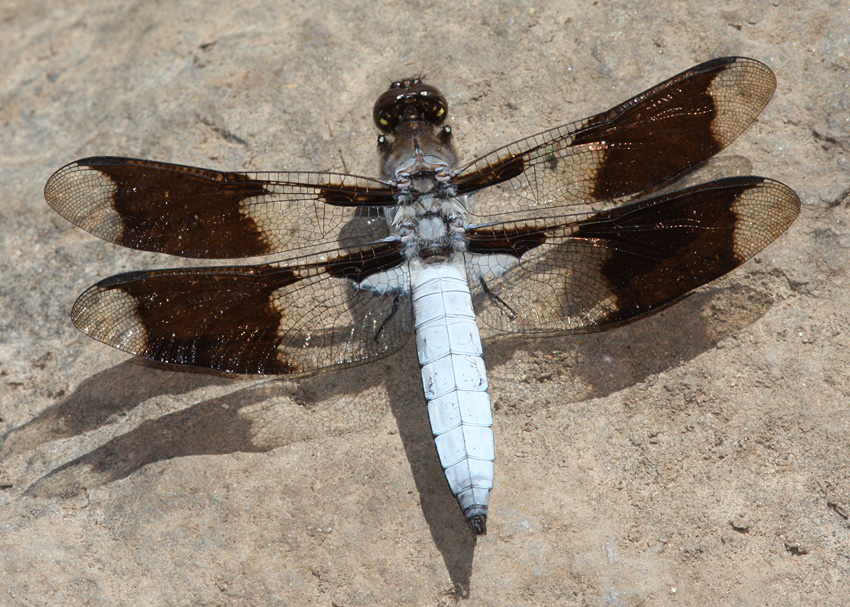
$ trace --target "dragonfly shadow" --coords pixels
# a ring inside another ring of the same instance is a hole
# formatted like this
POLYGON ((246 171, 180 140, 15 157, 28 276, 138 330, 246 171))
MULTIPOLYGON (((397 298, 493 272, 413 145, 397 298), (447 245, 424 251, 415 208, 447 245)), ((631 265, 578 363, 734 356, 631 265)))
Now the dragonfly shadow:
MULTIPOLYGON (((383 361, 301 379, 254 380, 232 392, 147 421, 45 474, 26 489, 26 495, 42 497, 71 497, 89 488, 122 479, 148 464, 182 456, 267 451, 294 442, 358 431, 376 425, 387 414, 387 405, 363 402, 370 390, 385 389, 420 500, 420 506, 436 547, 440 550, 458 597, 468 596, 475 542, 447 485, 432 439, 412 341, 399 353, 383 361)), ((560 377, 576 377, 583 388, 564 395, 563 405, 613 393, 694 358, 762 316, 774 302, 763 289, 740 285, 705 288, 663 312, 614 331, 588 335, 533 339, 515 338, 485 343, 485 356, 491 369, 491 386, 495 393, 505 381, 501 376, 525 354, 543 361, 552 371, 551 351, 567 352, 568 365, 555 371, 560 377)), ((23 426, 7 431, 0 454, 30 450, 44 444, 86 433, 109 424, 154 397, 187 394, 206 387, 218 387, 235 381, 229 377, 205 372, 195 373, 130 361, 86 379, 74 392, 23 426)), ((503 414, 540 405, 510 402, 502 408, 503 414)))
MULTIPOLYGON (((224 454, 238 452, 265 452, 284 445, 317 437, 353 432, 375 423, 387 412, 385 407, 360 407, 340 421, 332 405, 324 406, 323 402, 341 394, 349 394, 353 399, 375 382, 363 368, 340 370, 332 382, 322 375, 294 381, 275 379, 240 381, 250 384, 225 395, 199 402, 184 409, 144 421, 128 432, 118 435, 88 452, 51 470, 28 487, 25 494, 38 497, 71 497, 89 488, 106 484, 126 477, 148 464, 183 456, 224 454)), ((73 393, 32 421, 7 433, 1 452, 7 454, 33 449, 42 444, 88 432, 110 423, 146 401, 159 396, 186 394, 200 388, 240 383, 239 379, 203 372, 196 373, 129 361, 88 379, 73 393)))
POLYGON ((388 373, 386 383, 391 410, 394 416, 420 501, 421 510, 430 532, 435 546, 440 552, 454 586, 451 594, 458 598, 468 597, 475 545, 475 541, 455 498, 449 488, 434 445, 423 393, 415 347, 407 347, 397 356, 399 367, 410 370, 402 373, 388 373))
MULTIPOLYGON (((613 330, 574 336, 528 339, 510 338, 490 343, 485 349, 493 392, 498 393, 500 383, 513 379, 529 383, 554 380, 562 384, 560 404, 565 404, 607 396, 639 383, 648 377, 676 367, 714 348, 718 342, 740 331, 765 314, 775 301, 762 289, 737 284, 733 286, 716 286, 696 292, 660 312, 613 330), (535 376, 536 372, 545 373, 544 377, 535 376)), ((507 414, 524 412, 546 404, 539 401, 524 403, 502 402, 494 402, 495 409, 507 414)))
POLYGON ((0 458, 5 459, 13 453, 19 453, 32 450, 43 444, 84 434, 114 421, 134 409, 144 401, 161 396, 175 396, 188 393, 200 388, 226 384, 229 379, 204 372, 179 371, 159 365, 159 371, 153 371, 147 363, 132 359, 89 377, 81 382, 74 392, 68 395, 60 395, 60 401, 44 410, 36 417, 24 424, 6 432, 0 440, 0 458))

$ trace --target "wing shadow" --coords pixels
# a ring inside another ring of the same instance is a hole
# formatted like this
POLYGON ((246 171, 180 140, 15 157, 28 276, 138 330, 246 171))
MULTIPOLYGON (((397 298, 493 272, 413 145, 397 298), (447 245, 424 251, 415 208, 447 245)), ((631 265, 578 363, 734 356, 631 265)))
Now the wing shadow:
MULTIPOLYGON (((296 380, 266 380, 149 421, 46 473, 24 491, 32 497, 70 497, 90 488, 122 479, 150 463, 189 455, 263 452, 298 441, 361 430, 378 423, 386 413, 386 407, 350 407, 366 412, 342 422, 322 404, 344 395, 351 399, 342 406, 355 405, 359 395, 384 383, 430 533, 446 564, 457 598, 468 596, 475 543, 445 481, 431 437, 413 343, 384 361, 296 380)), ((485 356, 491 370, 491 385, 497 392, 501 377, 519 350, 545 358, 553 349, 567 353, 572 363, 557 373, 577 378, 585 388, 564 395, 563 404, 611 394, 696 357, 764 315, 774 301, 763 289, 723 284, 701 290, 664 311, 614 331, 577 336, 525 339, 520 337, 485 343, 485 356)), ((217 373, 176 371, 170 367, 129 361, 89 378, 63 400, 23 426, 10 430, 4 437, 2 453, 25 450, 97 429, 152 397, 189 393, 199 388, 224 385, 234 380, 217 373)), ((528 402, 499 406, 507 415, 538 406, 528 402)))
MULTIPOLYGON (((278 379, 255 380, 245 387, 219 397, 200 402, 179 411, 148 420, 86 453, 53 469, 30 485, 24 493, 36 497, 70 497, 85 490, 124 478, 147 464, 183 456, 240 452, 265 452, 280 446, 316 437, 352 432, 374 423, 386 414, 386 407, 359 408, 359 415, 338 422, 330 409, 321 407, 322 401, 341 394, 355 396, 375 384, 367 369, 341 369, 331 381, 327 376, 316 376, 290 382, 278 379)), ((74 392, 30 422, 7 432, 1 452, 5 455, 35 448, 42 444, 82 434, 112 422, 141 403, 159 396, 186 394, 199 388, 225 385, 235 381, 225 375, 180 370, 131 360, 85 380, 74 392)))
MULTIPOLYGON (((563 404, 604 397, 639 383, 649 377, 676 367, 714 348, 718 342, 740 331, 766 314, 775 301, 767 292, 728 281, 724 285, 701 289, 657 313, 612 330, 580 335, 523 340, 510 338, 485 344, 485 353, 492 386, 498 394, 500 380, 516 381, 518 367, 522 367, 520 374, 525 375, 542 365, 547 367, 546 381, 554 379, 563 382, 563 404), (552 358, 554 352, 562 365, 559 369, 548 362, 538 363, 552 358), (517 354, 525 351, 524 357, 517 354)), ((525 412, 544 405, 537 401, 526 403, 493 402, 495 411, 508 414, 525 412)), ((524 381, 537 381, 533 376, 524 381)))

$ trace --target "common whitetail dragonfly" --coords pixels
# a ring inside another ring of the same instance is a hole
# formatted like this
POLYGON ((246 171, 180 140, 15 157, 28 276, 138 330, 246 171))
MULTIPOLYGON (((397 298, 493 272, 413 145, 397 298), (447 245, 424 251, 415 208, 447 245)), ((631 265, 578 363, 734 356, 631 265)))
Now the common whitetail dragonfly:
POLYGON ((295 374, 370 361, 397 351, 415 333, 432 431, 447 479, 475 536, 484 533, 494 465, 493 423, 480 339, 507 334, 553 335, 603 330, 655 312, 700 286, 725 274, 759 252, 789 227, 799 213, 800 201, 789 187, 765 177, 731 177, 664 194, 658 188, 724 149, 754 121, 775 92, 775 77, 769 68, 753 59, 730 57, 702 63, 601 114, 532 135, 460 166, 453 146, 446 99, 438 89, 415 78, 396 81, 374 104, 382 178, 323 172, 226 172, 115 156, 84 158, 59 169, 44 186, 50 207, 81 228, 120 246, 193 258, 240 258, 300 250, 300 256, 264 264, 130 272, 107 278, 85 291, 72 308, 73 323, 84 333, 111 346, 154 361, 247 374, 295 374))

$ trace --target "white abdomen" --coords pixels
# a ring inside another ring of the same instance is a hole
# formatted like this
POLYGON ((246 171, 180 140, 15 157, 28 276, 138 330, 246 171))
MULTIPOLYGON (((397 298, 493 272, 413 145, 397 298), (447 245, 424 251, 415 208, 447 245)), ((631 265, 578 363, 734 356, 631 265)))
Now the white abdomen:
POLYGON ((458 260, 430 265, 417 260, 411 264, 412 293, 417 347, 430 421, 438 453, 450 487, 475 534, 486 533, 486 517, 490 490, 493 484, 494 446, 490 400, 487 391, 488 385, 479 334, 461 254, 458 260))

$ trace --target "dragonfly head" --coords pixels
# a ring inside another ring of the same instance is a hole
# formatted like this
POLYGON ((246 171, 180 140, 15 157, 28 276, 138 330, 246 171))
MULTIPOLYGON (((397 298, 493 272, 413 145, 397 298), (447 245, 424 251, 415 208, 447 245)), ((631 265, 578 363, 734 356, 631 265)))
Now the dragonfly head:
POLYGON ((410 78, 393 82, 388 90, 381 95, 376 102, 373 111, 373 119, 380 130, 385 133, 392 133, 400 123, 415 121, 423 121, 435 126, 443 124, 448 112, 448 105, 444 95, 435 87, 423 83, 420 78, 410 78))

